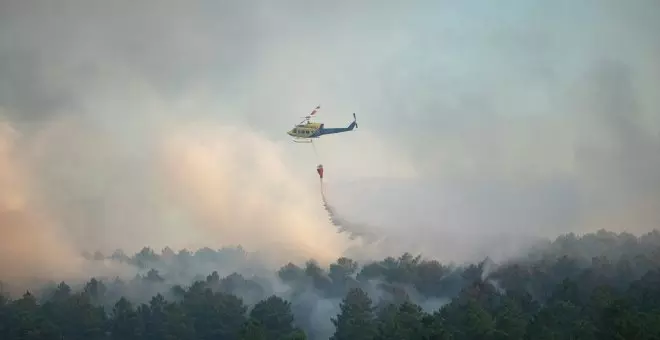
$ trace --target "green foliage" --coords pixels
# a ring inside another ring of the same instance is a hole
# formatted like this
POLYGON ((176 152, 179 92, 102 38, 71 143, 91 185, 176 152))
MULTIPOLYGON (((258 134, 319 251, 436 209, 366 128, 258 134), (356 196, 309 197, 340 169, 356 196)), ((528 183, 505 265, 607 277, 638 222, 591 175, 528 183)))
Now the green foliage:
POLYGON ((525 332, 529 317, 524 312, 520 302, 511 297, 504 297, 502 304, 496 311, 494 316, 495 320, 496 336, 497 339, 503 339, 520 340, 524 338, 525 332))
POLYGON ((294 327, 294 317, 291 308, 290 302, 284 300, 274 295, 256 304, 250 313, 250 319, 260 325, 264 331, 264 339, 271 340, 281 339, 291 337, 294 333, 298 333, 299 330, 294 327))
POLYGON ((235 273, 223 277, 216 271, 200 274, 191 269, 195 263, 213 263, 218 268, 230 262, 248 261, 243 249, 203 249, 196 252, 164 250, 160 255, 147 247, 131 258, 119 250, 106 259, 101 253, 87 254, 89 261, 110 260, 134 265, 143 271, 132 280, 91 278, 86 284, 51 283, 38 298, 31 291, 12 299, 0 293, 0 339, 100 339, 153 340, 234 339, 239 340, 374 339, 487 339, 491 340, 518 339, 660 339, 660 231, 638 237, 600 231, 580 237, 573 234, 565 235, 538 247, 523 260, 497 264, 489 260, 464 266, 449 266, 408 253, 361 265, 345 256, 325 268, 312 260, 300 266, 290 263, 276 273, 289 289, 284 295, 280 286, 270 286, 267 279, 235 273), (192 278, 189 285, 180 282, 187 275, 192 278))
POLYGON ((390 304, 383 309, 380 314, 378 320, 378 339, 388 340, 389 339, 393 340, 400 339, 421 339, 428 333, 423 323, 426 314, 419 306, 410 302, 405 302, 399 305, 390 304))
POLYGON ((241 328, 239 332, 239 340, 264 340, 268 339, 267 337, 266 330, 262 324, 258 321, 254 319, 249 319, 241 328))
POLYGON ((376 319, 374 315, 374 310, 371 299, 362 289, 356 288, 350 290, 347 295, 343 300, 340 306, 341 312, 337 317, 331 320, 337 329, 330 340, 365 340, 374 339, 376 335, 376 319))
POLYGON ((594 329, 591 321, 585 318, 579 307, 568 301, 557 301, 541 309, 534 317, 527 329, 527 339, 595 339, 593 335, 594 329))
POLYGON ((116 304, 112 311, 111 330, 112 338, 119 340, 121 339, 132 340, 142 339, 144 332, 144 323, 140 316, 135 310, 130 302, 124 298, 121 298, 116 304))

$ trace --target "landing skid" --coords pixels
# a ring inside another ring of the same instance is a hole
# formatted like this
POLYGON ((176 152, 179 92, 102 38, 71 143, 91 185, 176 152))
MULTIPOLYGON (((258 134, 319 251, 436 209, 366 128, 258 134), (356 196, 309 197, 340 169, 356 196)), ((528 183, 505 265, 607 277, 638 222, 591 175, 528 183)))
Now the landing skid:
POLYGON ((311 143, 314 142, 310 139, 296 138, 295 138, 292 140, 297 143, 311 143))

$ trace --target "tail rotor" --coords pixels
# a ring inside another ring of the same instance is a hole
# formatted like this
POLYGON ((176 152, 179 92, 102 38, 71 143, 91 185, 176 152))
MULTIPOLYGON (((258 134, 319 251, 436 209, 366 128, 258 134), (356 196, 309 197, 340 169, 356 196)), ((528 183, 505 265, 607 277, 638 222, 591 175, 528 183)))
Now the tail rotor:
POLYGON ((355 124, 355 128, 358 128, 358 126, 356 118, 356 114, 354 112, 353 115, 355 124))

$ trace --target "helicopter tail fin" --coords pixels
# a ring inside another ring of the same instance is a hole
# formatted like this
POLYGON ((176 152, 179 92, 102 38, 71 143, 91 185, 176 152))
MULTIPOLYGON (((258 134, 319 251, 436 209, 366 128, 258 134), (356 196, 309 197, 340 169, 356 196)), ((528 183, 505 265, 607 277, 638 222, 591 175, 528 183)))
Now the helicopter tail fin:
POLYGON ((345 130, 349 131, 353 130, 353 129, 358 127, 358 125, 356 119, 355 113, 353 113, 354 120, 349 125, 345 130))

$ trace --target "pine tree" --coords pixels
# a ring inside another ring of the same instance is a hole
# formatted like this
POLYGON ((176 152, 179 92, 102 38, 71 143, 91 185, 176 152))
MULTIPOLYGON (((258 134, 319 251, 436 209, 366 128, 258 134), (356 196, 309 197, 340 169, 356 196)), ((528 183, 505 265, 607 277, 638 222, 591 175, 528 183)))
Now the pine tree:
POLYGON ((355 288, 350 290, 340 305, 341 312, 337 317, 332 319, 332 321, 336 328, 334 335, 331 338, 331 340, 369 340, 374 339, 377 333, 376 322, 372 302, 368 295, 361 289, 355 288))

